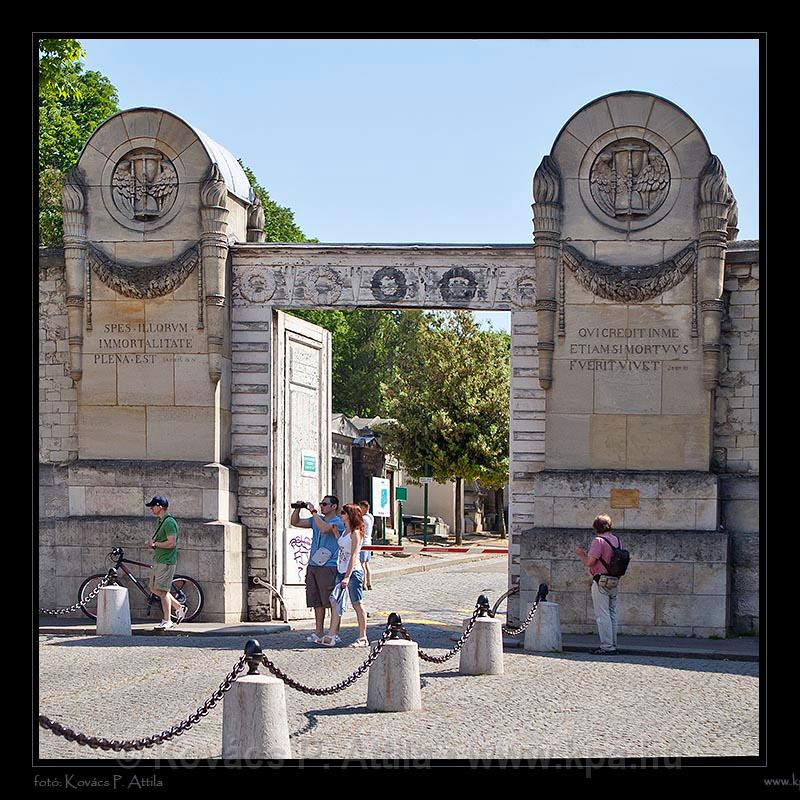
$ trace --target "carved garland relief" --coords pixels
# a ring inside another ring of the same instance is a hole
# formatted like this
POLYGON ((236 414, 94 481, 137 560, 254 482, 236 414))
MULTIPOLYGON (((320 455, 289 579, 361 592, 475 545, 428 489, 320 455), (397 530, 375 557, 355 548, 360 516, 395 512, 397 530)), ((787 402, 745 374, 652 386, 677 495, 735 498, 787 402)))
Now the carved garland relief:
POLYGON ((636 303, 646 301, 675 287, 691 272, 697 259, 697 247, 694 242, 672 258, 658 264, 642 266, 615 266, 589 260, 573 248, 565 244, 562 251, 562 257, 565 264, 573 273, 582 287, 592 293, 606 299, 623 303, 636 303))

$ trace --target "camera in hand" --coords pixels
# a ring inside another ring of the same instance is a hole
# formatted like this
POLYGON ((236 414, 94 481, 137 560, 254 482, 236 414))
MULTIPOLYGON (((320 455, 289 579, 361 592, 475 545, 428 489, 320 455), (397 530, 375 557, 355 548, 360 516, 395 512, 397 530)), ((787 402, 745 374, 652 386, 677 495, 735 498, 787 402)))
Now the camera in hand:
POLYGON ((303 509, 307 508, 307 503, 303 501, 297 501, 299 502, 295 502, 291 503, 291 508, 296 509, 303 509))

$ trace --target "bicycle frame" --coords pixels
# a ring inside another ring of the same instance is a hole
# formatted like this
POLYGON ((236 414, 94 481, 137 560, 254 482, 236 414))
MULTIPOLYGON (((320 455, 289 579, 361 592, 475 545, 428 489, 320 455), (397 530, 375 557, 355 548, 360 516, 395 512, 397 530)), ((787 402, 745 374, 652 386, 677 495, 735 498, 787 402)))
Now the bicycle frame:
POLYGON ((152 592, 141 583, 136 577, 124 564, 132 564, 152 569, 152 565, 123 557, 118 559, 115 568, 120 569, 130 579, 143 595, 147 598, 148 606, 152 605, 160 601, 159 596, 152 592))

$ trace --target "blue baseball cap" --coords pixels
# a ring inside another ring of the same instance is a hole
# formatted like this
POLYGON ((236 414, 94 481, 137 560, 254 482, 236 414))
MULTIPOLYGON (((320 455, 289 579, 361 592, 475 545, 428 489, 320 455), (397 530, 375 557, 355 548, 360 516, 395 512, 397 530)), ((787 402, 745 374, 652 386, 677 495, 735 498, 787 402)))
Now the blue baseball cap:
POLYGON ((161 496, 154 496, 151 501, 145 504, 148 508, 156 505, 166 508, 169 506, 169 502, 165 497, 161 496))

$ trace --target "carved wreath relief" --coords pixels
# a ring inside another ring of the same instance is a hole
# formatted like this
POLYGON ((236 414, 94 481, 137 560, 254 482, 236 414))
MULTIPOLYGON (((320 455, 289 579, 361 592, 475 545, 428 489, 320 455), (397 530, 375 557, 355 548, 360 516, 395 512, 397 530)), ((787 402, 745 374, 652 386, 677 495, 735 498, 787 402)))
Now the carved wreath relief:
POLYGON ((383 267, 374 274, 371 283, 371 290, 373 295, 376 300, 387 302, 397 302, 403 300, 407 293, 407 281, 404 273, 399 269, 392 267, 383 267))
POLYGON ((457 302, 461 303, 470 301, 475 297, 477 289, 477 279, 471 271, 463 267, 454 267, 446 272, 440 281, 439 286, 442 298, 448 302, 457 302))
POLYGON ((647 217, 658 209, 666 198, 669 191, 671 178, 667 163, 661 152, 650 143, 636 139, 625 139, 613 143, 604 148, 595 159, 590 172, 590 188, 592 197, 601 210, 610 217, 647 217))
POLYGON ((328 267, 321 267, 312 270, 306 277, 306 298, 320 305, 333 305, 338 299, 342 290, 341 276, 333 269, 328 267))
POLYGON ((127 153, 117 164, 112 175, 113 199, 116 207, 128 220, 147 221, 157 219, 165 214, 173 207, 177 194, 178 180, 176 171, 170 160, 160 151, 150 148, 138 148, 127 153))
POLYGON ((520 272, 513 284, 510 294, 511 301, 514 306, 520 308, 533 308, 536 298, 536 283, 535 272, 528 270, 520 272))
POLYGON ((242 296, 251 303, 264 303, 272 298, 276 290, 276 281, 272 271, 261 267, 257 267, 242 273, 239 277, 238 282, 239 290, 242 296))

